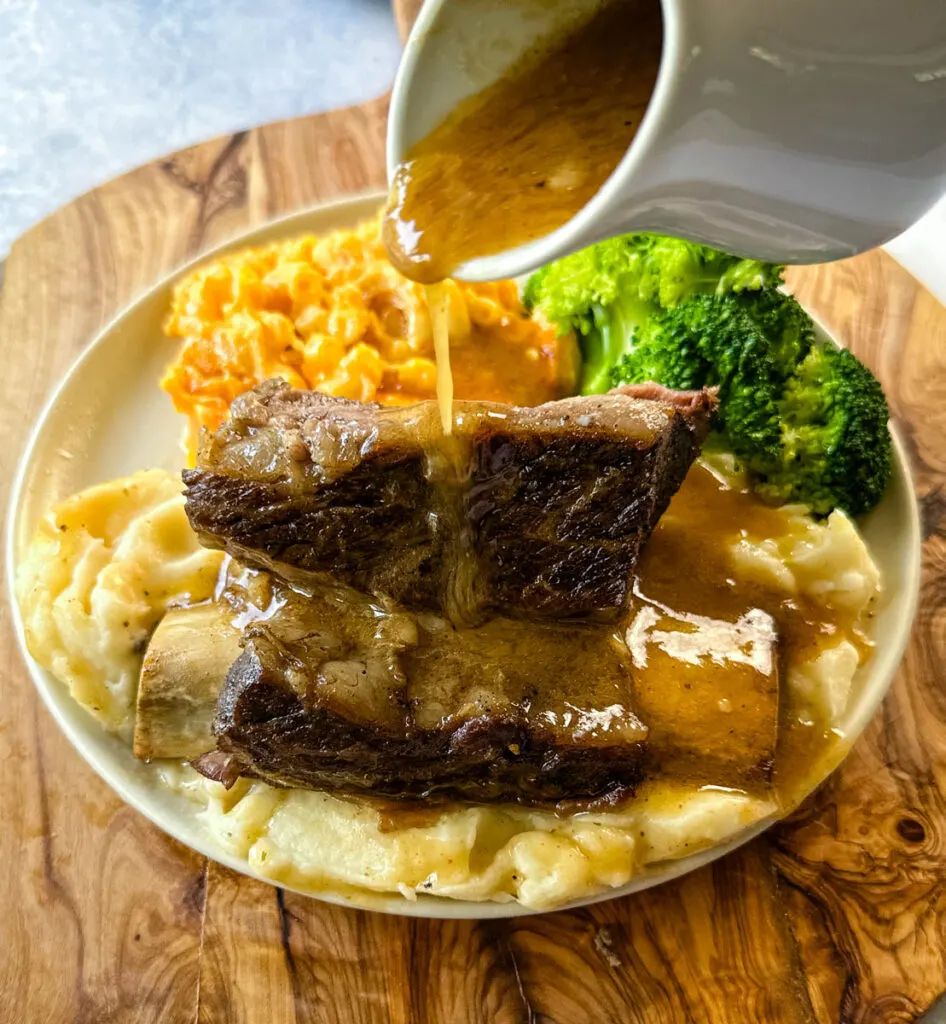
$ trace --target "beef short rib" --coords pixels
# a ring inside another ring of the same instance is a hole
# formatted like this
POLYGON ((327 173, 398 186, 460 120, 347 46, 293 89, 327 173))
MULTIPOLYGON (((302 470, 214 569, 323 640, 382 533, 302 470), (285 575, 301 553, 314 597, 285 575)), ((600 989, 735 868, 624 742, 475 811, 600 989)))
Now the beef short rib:
POLYGON ((473 630, 458 630, 439 616, 383 611, 353 591, 333 591, 307 598, 285 591, 277 614, 246 627, 243 652, 229 671, 219 699, 214 726, 218 750, 206 764, 200 759, 195 766, 217 778, 245 773, 282 785, 403 798, 536 802, 619 797, 630 793, 642 778, 647 729, 633 712, 629 654, 608 630, 583 624, 562 625, 495 618, 473 630))
POLYGON ((229 422, 202 443, 196 468, 185 472, 188 518, 202 542, 309 588, 338 580, 368 594, 387 595, 409 609, 439 611, 458 624, 480 621, 489 615, 614 619, 626 605, 630 576, 642 546, 684 478, 707 431, 716 401, 709 392, 676 393, 653 387, 638 398, 631 389, 600 396, 572 398, 529 409, 477 402, 455 402, 453 436, 443 437, 435 402, 391 409, 292 389, 282 381, 267 381, 234 402, 229 422))
POLYGON ((494 618, 471 629, 458 629, 438 615, 381 609, 363 594, 342 588, 302 596, 268 575, 236 571, 216 604, 175 610, 174 630, 157 630, 147 653, 151 664, 172 666, 165 686, 154 672, 146 704, 139 703, 139 715, 156 719, 144 732, 152 739, 145 757, 194 755, 195 727, 213 719, 193 764, 199 771, 225 783, 247 774, 280 785, 397 799, 504 801, 526 803, 617 801, 654 775, 699 784, 757 788, 770 780, 778 727, 778 646, 773 619, 755 608, 734 622, 674 614, 637 599, 626 631, 599 624, 494 618), (216 686, 202 686, 198 699, 179 686, 189 660, 200 678, 216 676, 216 686), (243 653, 232 653, 242 632, 243 653), (173 643, 171 663, 161 650, 173 643), (216 641, 207 631, 227 633, 216 641))

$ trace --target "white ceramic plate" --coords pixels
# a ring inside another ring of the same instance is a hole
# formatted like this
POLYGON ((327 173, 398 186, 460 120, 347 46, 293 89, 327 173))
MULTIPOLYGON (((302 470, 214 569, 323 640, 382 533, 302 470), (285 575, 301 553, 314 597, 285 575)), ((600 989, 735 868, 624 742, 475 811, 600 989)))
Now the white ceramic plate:
MULTIPOLYGON (((176 471, 182 465, 182 419, 156 383, 178 344, 165 338, 160 327, 169 307, 171 288, 190 264, 147 293, 115 319, 81 356, 46 405, 33 432, 13 486, 6 555, 13 607, 12 578, 39 519, 54 503, 90 485, 154 466, 176 471)), ((877 653, 857 675, 841 728, 852 738, 860 734, 884 697, 904 651, 916 605, 920 568, 919 518, 903 448, 897 439, 895 476, 880 506, 860 527, 883 576, 886 596, 875 620, 877 653)), ((71 698, 66 688, 27 656, 19 613, 14 611, 19 640, 36 687, 66 736, 94 770, 127 802, 176 839, 232 869, 253 875, 247 863, 221 849, 197 816, 198 806, 156 783, 153 769, 135 759, 128 747, 109 734, 71 698)), ((248 233, 198 258, 195 263, 232 248, 266 243, 306 232, 320 233, 357 224, 377 211, 381 198, 377 194, 345 200, 287 217, 248 233)), ((437 918, 498 918, 533 913, 515 903, 477 903, 420 896, 415 903, 398 896, 335 897, 319 893, 317 899, 392 913, 437 918)), ((678 876, 710 862, 761 832, 771 821, 764 821, 744 830, 725 843, 675 861, 649 867, 626 886, 580 902, 589 903, 630 893, 678 876)))

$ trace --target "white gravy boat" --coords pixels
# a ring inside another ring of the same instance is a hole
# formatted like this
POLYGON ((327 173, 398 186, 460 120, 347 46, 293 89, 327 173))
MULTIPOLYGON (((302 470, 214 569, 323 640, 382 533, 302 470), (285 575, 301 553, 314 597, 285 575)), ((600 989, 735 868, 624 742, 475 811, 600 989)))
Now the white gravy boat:
MULTIPOLYGON (((592 200, 561 228, 530 243, 464 264, 454 276, 473 281, 514 277, 603 238, 631 231, 650 231, 692 238, 741 255, 788 263, 817 263, 848 257, 888 241, 918 219, 946 190, 946 0, 651 0, 662 5, 664 31, 660 71, 644 121, 621 162, 592 200)), ((415 142, 427 134, 461 101, 498 79, 533 44, 601 4, 594 0, 427 0, 408 40, 393 90, 387 142, 389 176, 415 142)))

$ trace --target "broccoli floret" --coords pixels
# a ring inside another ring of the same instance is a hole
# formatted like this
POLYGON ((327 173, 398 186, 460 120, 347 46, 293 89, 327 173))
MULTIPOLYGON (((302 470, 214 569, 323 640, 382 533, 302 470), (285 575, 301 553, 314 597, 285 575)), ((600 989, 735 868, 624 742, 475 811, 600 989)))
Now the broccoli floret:
POLYGON ((777 409, 781 422, 781 451, 777 465, 748 463, 757 476, 755 487, 762 497, 773 502, 802 502, 818 514, 827 514, 837 506, 853 517, 870 511, 880 501, 892 473, 892 450, 888 424, 888 406, 880 383, 850 352, 827 345, 815 345, 787 383, 777 409))
POLYGON ((593 328, 593 308, 608 306, 627 290, 639 293, 640 261, 639 253, 620 238, 614 238, 565 257, 536 271, 527 281, 523 295, 523 302, 527 310, 539 309, 546 318, 558 326, 562 333, 574 329, 584 334, 593 328))
MULTIPOLYGON (((608 371, 626 349, 635 329, 646 320, 653 307, 643 294, 644 274, 642 253, 622 238, 614 238, 568 256, 537 271, 528 280, 522 299, 528 310, 537 309, 563 333, 574 329, 578 337, 582 356, 581 393, 586 394, 599 393, 607 389, 608 371)), ((660 288, 651 277, 647 279, 647 289, 660 288)))
POLYGON ((710 383, 714 376, 712 367, 701 353, 698 336, 694 336, 687 322, 687 307, 695 300, 689 300, 668 313, 654 315, 634 336, 631 351, 623 355, 609 371, 609 385, 614 388, 620 385, 653 381, 678 390, 698 389, 710 383))
POLYGON ((607 388, 611 369, 632 346, 635 332, 656 312, 672 308, 690 295, 743 293, 780 281, 781 267, 738 258, 705 246, 658 235, 632 234, 604 241, 540 269, 527 281, 523 303, 557 325, 561 333, 574 329, 578 336, 583 356, 582 394, 599 393, 607 388))
POLYGON ((749 467, 756 490, 769 501, 802 501, 819 515, 840 507, 853 516, 870 510, 879 500, 892 473, 886 402, 877 380, 852 356, 816 342, 814 324, 796 300, 778 290, 782 267, 738 258, 701 245, 655 235, 633 234, 603 242, 543 268, 531 277, 525 289, 525 303, 565 331, 576 331, 583 354, 582 394, 597 393, 617 384, 653 381, 679 389, 718 386, 720 404, 717 424, 733 451, 749 467))
POLYGON ((597 394, 608 390, 611 370, 628 350, 641 326, 646 323, 650 314, 650 308, 646 302, 629 293, 626 297, 614 301, 607 307, 595 304, 591 311, 591 328, 580 330, 578 337, 582 359, 581 387, 581 394, 597 394))
POLYGON ((879 502, 891 475, 891 456, 887 405, 879 382, 851 353, 815 341, 812 323, 796 301, 780 294, 763 292, 746 301, 736 294, 720 299, 703 295, 691 296, 671 310, 657 313, 636 333, 632 348, 611 371, 610 384, 656 382, 682 390, 714 385, 719 388, 718 426, 733 451, 749 469, 755 490, 770 503, 800 502, 819 515, 839 507, 852 516, 867 512, 879 502))
POLYGON ((783 267, 742 258, 696 243, 659 235, 638 234, 625 237, 641 255, 643 265, 641 295, 667 310, 694 293, 710 293, 721 296, 734 292, 754 291, 781 282, 783 267))
POLYGON ((783 266, 767 263, 757 260, 728 257, 728 261, 723 269, 714 293, 719 296, 731 293, 740 293, 748 291, 757 291, 771 287, 776 287, 782 283, 783 266))
POLYGON ((632 348, 611 371, 609 384, 656 382, 681 390, 710 386, 719 387, 718 427, 726 431, 735 454, 762 460, 778 458, 780 434, 776 404, 781 393, 781 374, 768 341, 738 297, 730 296, 720 299, 707 295, 694 295, 670 310, 652 316, 636 335, 632 348))
POLYGON ((795 298, 776 289, 767 287, 751 293, 743 294, 740 300, 745 310, 753 319, 768 342, 771 356, 777 371, 784 378, 791 376, 800 361, 805 357, 815 341, 815 330, 812 320, 795 298))

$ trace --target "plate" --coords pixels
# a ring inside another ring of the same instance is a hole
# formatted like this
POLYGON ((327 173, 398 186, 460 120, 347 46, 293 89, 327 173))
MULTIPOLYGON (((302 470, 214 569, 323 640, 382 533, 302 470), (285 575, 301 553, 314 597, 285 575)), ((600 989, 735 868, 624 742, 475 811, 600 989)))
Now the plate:
MULTIPOLYGON (((177 471, 183 463, 182 436, 183 420, 156 383, 178 345, 161 332, 175 282, 197 264, 236 248, 269 243, 298 234, 325 232, 354 225, 376 213, 384 197, 376 193, 324 205, 267 224, 197 257, 129 306, 86 349, 48 401, 31 436, 13 485, 6 543, 9 591, 19 642, 38 692, 68 739, 89 764, 120 797, 177 840, 233 870, 258 878, 245 862, 221 849, 198 817, 199 808, 185 797, 157 785, 152 768, 136 760, 128 747, 107 732, 72 699, 66 687, 29 658, 11 583, 39 519, 54 503, 90 485, 153 466, 177 471)), ((903 445, 894 433, 895 467, 892 482, 879 507, 858 525, 883 575, 885 596, 874 620, 877 648, 872 659, 858 671, 841 727, 852 740, 863 731, 888 690, 906 645, 917 602, 920 577, 920 537, 919 516, 903 445)), ((421 896, 413 903, 401 897, 365 893, 350 897, 293 890, 332 903, 397 914, 433 918, 501 918, 537 913, 516 903, 485 903, 421 896)), ((684 858, 645 868, 629 884, 568 905, 579 906, 631 893, 685 874, 716 859, 759 834, 773 821, 764 819, 723 843, 684 858)))

